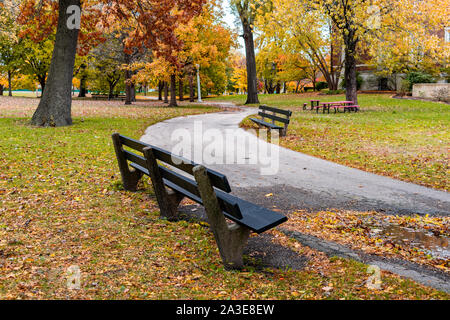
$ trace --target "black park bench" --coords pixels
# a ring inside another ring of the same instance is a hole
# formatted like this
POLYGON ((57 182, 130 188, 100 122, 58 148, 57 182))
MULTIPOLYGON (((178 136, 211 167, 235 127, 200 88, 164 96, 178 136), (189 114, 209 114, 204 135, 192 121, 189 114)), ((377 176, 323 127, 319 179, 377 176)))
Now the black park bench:
POLYGON ((280 131, 280 136, 286 136, 289 123, 290 123, 290 118, 292 115, 292 111, 279 109, 271 107, 264 105, 259 106, 259 111, 258 115, 262 117, 262 119, 251 118, 251 120, 259 126, 263 126, 272 129, 280 131), (264 121, 266 117, 272 121, 270 122, 264 121), (281 125, 277 125, 276 122, 283 124, 281 125), (271 114, 267 112, 273 113, 271 114))
POLYGON ((139 180, 145 175, 150 177, 162 217, 175 222, 178 218, 178 207, 181 201, 186 197, 205 207, 206 213, 224 264, 227 269, 238 269, 243 267, 243 251, 251 232, 262 233, 288 220, 285 216, 236 197, 230 194, 231 189, 226 176, 220 173, 206 168, 191 161, 172 154, 167 151, 116 133, 112 136, 124 188, 129 191, 136 191, 139 180), (226 219, 231 220, 231 224, 227 223, 226 219))

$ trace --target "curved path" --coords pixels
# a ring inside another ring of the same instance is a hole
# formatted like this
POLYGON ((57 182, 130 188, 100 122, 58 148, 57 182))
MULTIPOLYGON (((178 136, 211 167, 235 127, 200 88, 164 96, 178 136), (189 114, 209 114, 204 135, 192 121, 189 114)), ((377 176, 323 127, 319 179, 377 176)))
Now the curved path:
MULTIPOLYGON (((328 208, 362 210, 373 210, 396 214, 411 214, 450 215, 450 194, 428 188, 351 168, 266 143, 254 135, 239 128, 239 123, 248 116, 257 112, 254 108, 243 108, 239 111, 215 113, 175 118, 154 125, 148 128, 141 140, 147 143, 170 150, 177 154, 183 149, 184 156, 227 175, 234 193, 242 197, 268 207, 276 207, 286 212, 301 209, 319 210, 328 208), (202 158, 203 151, 210 151, 217 147, 213 152, 216 161, 213 165, 207 158, 202 158), (242 139, 237 144, 225 139, 225 132, 230 132, 242 139), (270 157, 260 155, 264 147, 273 152, 270 157), (225 158, 231 155, 233 150, 237 155, 232 161, 224 162, 225 158), (215 139, 213 144, 205 136, 205 132, 215 139), (263 175, 271 172, 267 169, 278 170, 275 175, 263 175), (273 193, 273 197, 265 197, 268 193, 273 193), (224 135, 220 140, 220 133, 224 135)), ((234 105, 221 103, 222 107, 235 107, 234 105)))

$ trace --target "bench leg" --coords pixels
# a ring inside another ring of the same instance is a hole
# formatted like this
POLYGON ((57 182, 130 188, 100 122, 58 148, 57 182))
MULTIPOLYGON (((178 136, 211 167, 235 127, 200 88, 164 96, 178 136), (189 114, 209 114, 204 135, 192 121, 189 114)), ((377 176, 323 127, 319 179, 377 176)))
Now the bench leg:
POLYGON ((128 165, 127 160, 124 155, 123 150, 122 144, 120 140, 120 134, 116 133, 112 135, 112 137, 117 159, 122 179, 123 185, 125 190, 135 192, 137 189, 137 185, 143 174, 139 171, 131 170, 128 165))
POLYGON ((287 136, 288 126, 289 125, 285 124, 284 128, 280 130, 280 136, 283 137, 287 136))
POLYGON ((242 226, 235 224, 228 225, 223 214, 207 173, 206 168, 202 166, 196 166, 193 171, 204 206, 205 207, 209 222, 215 238, 223 262, 226 269, 243 269, 243 251, 250 235, 250 230, 242 226))
POLYGON ((147 161, 147 167, 153 186, 154 190, 160 210, 161 216, 165 218, 170 221, 174 221, 178 220, 178 207, 184 196, 176 192, 167 190, 163 181, 163 179, 160 173, 158 164, 154 155, 152 147, 148 147, 143 149, 144 155, 147 161))

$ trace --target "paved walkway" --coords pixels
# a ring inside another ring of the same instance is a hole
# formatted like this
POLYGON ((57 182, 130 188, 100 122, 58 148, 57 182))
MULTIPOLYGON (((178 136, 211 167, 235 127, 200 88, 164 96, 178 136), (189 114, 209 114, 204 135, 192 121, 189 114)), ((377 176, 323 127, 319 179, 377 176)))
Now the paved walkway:
MULTIPOLYGON (((239 123, 246 117, 256 113, 256 109, 246 108, 236 112, 223 112, 176 118, 156 124, 148 128, 141 140, 150 144, 167 149, 179 154, 180 147, 190 151, 191 158, 227 175, 234 193, 253 201, 269 207, 276 206, 284 211, 303 209, 319 210, 329 208, 363 210, 373 210, 396 214, 411 214, 450 215, 450 195, 447 193, 373 174, 347 167, 263 142, 255 136, 238 127, 239 123), (216 158, 223 159, 230 154, 230 150, 235 150, 240 157, 231 162, 213 164, 205 163, 202 158, 198 158, 199 153, 221 145, 225 146, 214 151, 216 158), (208 131, 217 137, 218 133, 232 132, 242 138, 245 143, 236 144, 218 139, 212 145, 202 134, 208 131), (274 152, 271 157, 262 157, 254 147, 257 144, 261 149, 268 148, 274 152), (275 175, 261 175, 271 167, 280 169, 275 175), (263 196, 273 192, 273 197, 267 198, 263 196), (258 164, 248 164, 259 160, 258 164), (177 140, 172 140, 174 133, 177 140), (278 154, 278 158, 272 156, 278 154), (196 154, 197 158, 191 157, 196 154)), ((183 155, 188 158, 189 153, 183 155)))
MULTIPOLYGON (((242 155, 232 163, 207 165, 227 175, 234 193, 248 200, 268 208, 277 208, 288 214, 291 210, 305 209, 318 210, 330 208, 361 210, 375 210, 395 214, 415 214, 450 215, 450 197, 448 193, 439 191, 357 170, 286 149, 263 143, 254 135, 239 128, 238 124, 247 116, 256 113, 256 109, 246 109, 236 112, 225 112, 177 118, 165 121, 149 127, 141 140, 172 151, 178 155, 181 147, 192 152, 184 157, 192 159, 200 151, 211 151, 211 142, 206 140, 202 133, 209 131, 218 135, 230 130, 245 141, 241 144, 227 143, 216 139, 214 146, 223 146, 214 152, 218 159, 230 154, 230 150, 236 150, 242 155), (254 149, 255 145, 272 149, 280 158, 260 157, 254 149), (272 160, 275 167, 279 166, 279 172, 275 175, 262 175, 261 170, 269 168, 267 160, 272 160), (253 161, 261 159, 261 164, 236 164, 244 161, 253 161), (266 197, 270 192, 274 196, 266 197), (219 152, 223 148, 227 152, 219 152)), ((367 255, 338 244, 309 235, 284 230, 281 226, 280 230, 304 245, 324 252, 328 255, 349 258, 369 264, 375 264, 381 268, 443 291, 450 292, 449 276, 439 270, 406 261, 367 255)), ((260 258, 263 264, 272 267, 301 269, 306 262, 305 257, 299 256, 287 248, 277 246, 267 234, 249 239, 246 254, 260 258)), ((201 207, 194 205, 195 209, 183 208, 204 220, 206 217, 201 207)), ((220 106, 236 107, 231 104, 220 104, 220 106)), ((195 159, 199 164, 202 159, 195 159)))

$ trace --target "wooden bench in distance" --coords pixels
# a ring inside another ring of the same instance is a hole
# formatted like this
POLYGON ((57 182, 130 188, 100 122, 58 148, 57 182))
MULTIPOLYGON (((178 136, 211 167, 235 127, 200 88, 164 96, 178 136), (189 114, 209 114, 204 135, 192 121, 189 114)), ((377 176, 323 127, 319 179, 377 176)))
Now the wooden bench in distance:
POLYGON ((205 207, 206 213, 225 267, 229 269, 238 269, 243 267, 243 250, 252 231, 259 234, 277 226, 288 220, 285 216, 236 197, 230 194, 231 189, 226 176, 220 173, 206 168, 191 161, 172 154, 167 151, 116 133, 112 136, 124 188, 129 191, 136 191, 137 185, 143 175, 148 175, 151 179, 162 217, 172 220, 178 220, 178 207, 183 198, 187 197, 205 207), (229 225, 225 219, 231 220, 233 223, 229 225))
POLYGON ((286 136, 288 128, 290 122, 290 118, 292 115, 292 111, 279 109, 271 107, 264 105, 259 106, 259 111, 258 115, 262 117, 262 119, 251 118, 251 120, 259 126, 263 126, 272 129, 276 130, 280 130, 280 136, 286 136), (282 123, 282 126, 276 125, 276 121, 282 123), (271 120, 270 123, 264 120, 267 118, 271 120), (271 112, 272 114, 266 113, 271 112))
POLYGON ((102 94, 91 94, 91 98, 95 100, 99 100, 99 99, 103 100, 107 100, 109 97, 108 95, 102 94))

